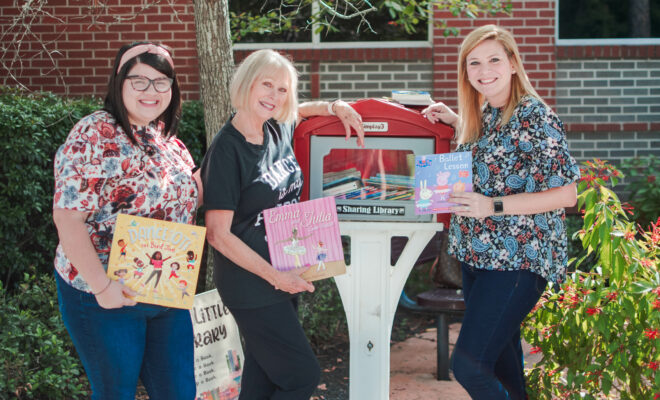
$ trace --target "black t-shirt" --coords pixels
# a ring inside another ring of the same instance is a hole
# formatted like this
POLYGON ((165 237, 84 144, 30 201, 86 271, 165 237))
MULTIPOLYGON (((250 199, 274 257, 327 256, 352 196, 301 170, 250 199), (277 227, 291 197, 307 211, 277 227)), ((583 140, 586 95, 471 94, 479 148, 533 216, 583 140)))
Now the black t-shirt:
MULTIPOLYGON (((262 145, 257 145, 247 142, 244 136, 232 125, 230 120, 222 128, 211 144, 201 166, 201 174, 204 186, 204 207, 208 210, 233 210, 234 214, 230 231, 266 260, 270 262, 262 211, 277 206, 298 202, 303 185, 303 175, 293 152, 292 144, 294 125, 279 124, 274 120, 267 121, 263 126, 264 140, 262 145)), ((242 308, 253 308, 277 303, 292 298, 291 294, 276 289, 267 281, 237 265, 214 249, 214 279, 224 303, 229 307, 242 308)))

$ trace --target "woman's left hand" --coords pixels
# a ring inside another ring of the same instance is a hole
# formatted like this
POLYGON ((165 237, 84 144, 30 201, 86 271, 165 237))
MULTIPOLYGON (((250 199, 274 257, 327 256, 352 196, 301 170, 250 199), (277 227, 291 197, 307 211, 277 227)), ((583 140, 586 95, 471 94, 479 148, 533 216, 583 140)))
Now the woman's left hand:
POLYGON ((458 216, 477 218, 484 218, 493 215, 493 199, 478 193, 472 192, 453 192, 449 197, 448 201, 460 204, 459 205, 451 207, 451 211, 458 216))
POLYGON ((349 140, 351 133, 351 128, 355 130, 357 134, 357 145, 364 148, 364 131, 360 114, 355 111, 349 104, 342 100, 336 100, 333 105, 333 110, 344 126, 346 134, 346 140, 349 140))

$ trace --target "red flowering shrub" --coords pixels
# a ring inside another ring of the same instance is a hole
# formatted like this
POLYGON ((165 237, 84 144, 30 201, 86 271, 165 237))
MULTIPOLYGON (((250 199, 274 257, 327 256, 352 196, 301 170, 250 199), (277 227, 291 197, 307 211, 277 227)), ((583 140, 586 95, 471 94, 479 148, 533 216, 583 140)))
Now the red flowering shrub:
POLYGON ((527 372, 530 399, 600 399, 604 395, 619 399, 650 399, 660 393, 660 374, 656 374, 660 361, 660 278, 659 263, 660 217, 646 230, 628 219, 631 209, 622 205, 614 192, 605 185, 615 185, 622 174, 605 161, 586 162, 579 185, 579 206, 583 211, 583 228, 574 234, 587 252, 576 264, 588 261, 593 264, 568 276, 566 282, 547 291, 524 325, 523 335, 535 351, 543 354, 543 359, 527 372))

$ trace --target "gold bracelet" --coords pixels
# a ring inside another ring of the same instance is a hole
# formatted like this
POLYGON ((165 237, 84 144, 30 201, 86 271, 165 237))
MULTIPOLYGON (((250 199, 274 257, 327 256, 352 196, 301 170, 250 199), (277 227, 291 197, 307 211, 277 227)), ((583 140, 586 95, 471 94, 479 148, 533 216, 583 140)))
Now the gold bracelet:
POLYGON ((100 291, 97 293, 93 293, 94 296, 100 295, 101 294, 109 287, 112 282, 112 279, 110 278, 108 278, 108 282, 106 286, 100 291))

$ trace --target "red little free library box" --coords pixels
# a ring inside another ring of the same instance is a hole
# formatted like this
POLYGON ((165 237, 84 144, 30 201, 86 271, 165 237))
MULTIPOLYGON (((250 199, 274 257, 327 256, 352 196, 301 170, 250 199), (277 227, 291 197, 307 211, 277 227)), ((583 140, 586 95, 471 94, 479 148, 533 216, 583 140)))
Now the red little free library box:
MULTIPOLYGON (((339 220, 384 221, 411 221, 428 222, 433 220, 433 215, 414 215, 414 156, 449 152, 454 132, 450 126, 440 123, 432 124, 417 110, 381 99, 363 99, 350 104, 362 117, 365 134, 365 148, 357 148, 354 132, 349 142, 345 140, 345 129, 337 117, 313 117, 302 122, 296 129, 294 137, 294 150, 305 177, 302 200, 331 196, 335 197, 339 220)), ((450 214, 438 214, 438 221, 448 224, 450 214)))

